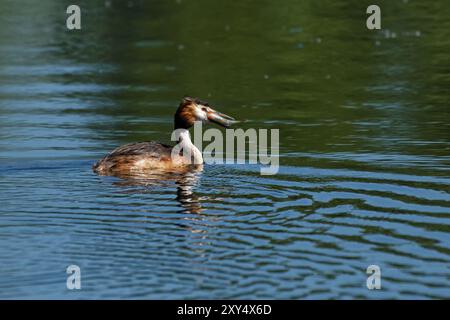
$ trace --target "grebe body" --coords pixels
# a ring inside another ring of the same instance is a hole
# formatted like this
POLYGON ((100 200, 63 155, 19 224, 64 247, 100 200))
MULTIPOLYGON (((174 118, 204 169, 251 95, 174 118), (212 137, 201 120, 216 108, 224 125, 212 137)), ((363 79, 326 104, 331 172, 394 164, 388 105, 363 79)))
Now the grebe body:
POLYGON ((216 111, 206 102, 195 99, 189 97, 185 97, 180 104, 174 116, 174 125, 178 139, 178 143, 175 147, 155 141, 134 143, 124 145, 117 148, 96 163, 93 167, 94 172, 104 175, 113 174, 124 174, 136 172, 143 172, 154 169, 171 170, 184 169, 188 166, 201 166, 203 162, 203 158, 201 153, 197 147, 192 143, 189 132, 189 128, 193 126, 196 121, 209 122, 213 122, 225 127, 228 127, 235 122, 233 118, 216 111))

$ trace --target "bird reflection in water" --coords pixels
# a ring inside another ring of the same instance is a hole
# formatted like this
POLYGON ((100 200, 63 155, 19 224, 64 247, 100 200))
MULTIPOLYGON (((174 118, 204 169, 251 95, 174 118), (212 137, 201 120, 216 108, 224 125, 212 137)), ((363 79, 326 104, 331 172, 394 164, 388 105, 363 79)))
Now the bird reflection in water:
MULTIPOLYGON (((216 220, 216 217, 202 214, 203 211, 201 201, 206 199, 196 194, 195 189, 201 178, 203 167, 202 165, 186 167, 181 171, 179 167, 176 171, 171 172, 164 170, 153 170, 150 172, 138 172, 131 174, 115 174, 114 176, 121 179, 112 183, 113 185, 121 187, 122 191, 128 193, 152 193, 156 188, 160 192, 161 189, 170 190, 176 187, 176 199, 182 209, 178 213, 186 214, 181 217, 186 223, 176 223, 177 226, 188 231, 186 240, 195 243, 195 248, 191 251, 200 257, 206 256, 205 250, 210 244, 208 237, 208 232, 210 223, 216 220)), ((199 268, 203 268, 200 263, 199 268)), ((162 215, 158 215, 160 219, 162 215)))
POLYGON ((124 174, 115 174, 115 176, 121 179, 121 180, 114 182, 113 185, 125 187, 139 187, 139 190, 127 190, 127 192, 143 192, 142 186, 146 192, 154 187, 169 187, 175 183, 177 189, 176 192, 176 199, 180 204, 183 209, 183 212, 188 213, 197 214, 202 212, 202 208, 199 196, 195 194, 194 189, 201 177, 203 166, 201 165, 193 165, 182 169, 181 171, 179 167, 176 171, 158 170, 153 170, 150 172, 146 172, 142 171, 124 174))

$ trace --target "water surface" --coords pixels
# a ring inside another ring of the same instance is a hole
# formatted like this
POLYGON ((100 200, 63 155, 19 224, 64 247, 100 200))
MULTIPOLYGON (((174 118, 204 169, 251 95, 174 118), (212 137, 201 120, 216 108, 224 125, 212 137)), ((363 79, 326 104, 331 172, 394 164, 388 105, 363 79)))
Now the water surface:
POLYGON ((208 1, 78 1, 82 9, 82 31, 70 32, 65 27, 65 6, 59 1, 3 0, 0 9, 0 298, 57 298, 61 299, 100 298, 172 299, 179 298, 321 298, 450 298, 450 63, 450 7, 447 2, 379 1, 383 14, 382 31, 368 31, 365 27, 365 1, 348 1, 344 4, 333 1, 240 1, 219 3, 208 1), (241 128, 280 129, 280 171, 274 176, 260 176, 258 165, 207 165, 202 172, 130 179, 97 176, 90 170, 93 162, 117 146, 129 142, 151 140, 170 142, 173 112, 184 93, 208 100, 222 111, 243 120, 241 128), (373 263, 382 268, 382 290, 372 291, 366 288, 366 268, 373 263), (66 268, 73 263, 82 268, 82 290, 66 290, 66 268))

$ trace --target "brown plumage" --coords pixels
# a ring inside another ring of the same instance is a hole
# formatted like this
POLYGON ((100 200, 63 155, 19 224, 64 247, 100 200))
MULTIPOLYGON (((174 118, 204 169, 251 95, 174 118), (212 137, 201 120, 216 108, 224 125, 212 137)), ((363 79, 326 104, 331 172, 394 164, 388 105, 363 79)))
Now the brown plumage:
POLYGON ((143 172, 154 169, 171 170, 188 166, 193 164, 193 158, 196 164, 201 164, 203 160, 200 152, 191 142, 188 129, 194 125, 195 121, 210 121, 226 127, 230 126, 235 120, 230 117, 213 110, 209 104, 193 98, 185 97, 180 104, 174 116, 174 127, 181 131, 179 142, 183 141, 184 150, 172 154, 173 146, 157 142, 144 142, 127 144, 117 148, 96 163, 93 167, 94 172, 104 175, 110 174, 114 175, 143 172), (185 152, 191 150, 193 154, 185 152))
POLYGON ((173 147, 162 143, 152 141, 150 142, 144 142, 127 144, 117 148, 95 164, 92 169, 96 172, 102 174, 127 171, 134 169, 143 169, 156 167, 168 167, 171 160, 171 152, 173 147))

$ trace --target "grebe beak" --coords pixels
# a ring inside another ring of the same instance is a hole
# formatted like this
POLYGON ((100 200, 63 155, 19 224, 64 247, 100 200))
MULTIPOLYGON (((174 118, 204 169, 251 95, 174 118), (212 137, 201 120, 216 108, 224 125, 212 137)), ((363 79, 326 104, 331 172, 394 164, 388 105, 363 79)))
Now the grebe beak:
POLYGON ((233 124, 239 122, 234 119, 234 118, 224 114, 216 111, 210 108, 207 113, 207 116, 209 121, 220 125, 227 128, 231 126, 233 124))

